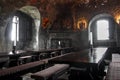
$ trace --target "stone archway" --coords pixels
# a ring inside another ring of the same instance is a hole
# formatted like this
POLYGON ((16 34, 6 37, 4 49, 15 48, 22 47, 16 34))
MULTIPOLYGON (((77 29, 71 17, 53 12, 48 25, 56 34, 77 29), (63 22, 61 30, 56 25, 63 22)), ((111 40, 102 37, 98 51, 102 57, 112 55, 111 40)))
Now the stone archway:
POLYGON ((41 16, 39 11, 36 7, 32 6, 25 6, 21 8, 20 7, 20 11, 21 11, 27 14, 33 18, 34 19, 35 27, 35 32, 33 41, 33 45, 32 45, 34 49, 35 50, 39 50, 39 30, 41 22, 41 16))
MULTIPOLYGON (((112 19, 114 21, 114 19, 112 15, 105 13, 101 13, 103 14, 99 14, 93 17, 90 21, 88 27, 88 35, 89 39, 88 37, 90 46, 94 46, 94 38, 95 36, 93 34, 93 30, 91 29, 95 28, 95 25, 94 24, 97 20, 107 18, 108 19, 112 19)), ((116 22, 114 22, 114 23, 115 23, 116 22)), ((114 26, 115 26, 115 25, 114 24, 114 26)))

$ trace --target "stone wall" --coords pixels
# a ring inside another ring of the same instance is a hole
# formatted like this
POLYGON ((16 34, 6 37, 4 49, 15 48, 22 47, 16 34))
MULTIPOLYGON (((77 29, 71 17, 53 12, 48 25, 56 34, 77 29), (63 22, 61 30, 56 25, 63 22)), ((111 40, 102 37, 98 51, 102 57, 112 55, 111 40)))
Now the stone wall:
POLYGON ((4 34, 7 23, 7 19, 13 11, 20 9, 22 7, 27 6, 29 5, 34 6, 38 9, 41 14, 41 27, 39 33, 39 43, 37 49, 41 49, 50 48, 50 44, 51 34, 54 34, 56 38, 57 37, 59 36, 62 37, 69 38, 73 40, 72 46, 82 48, 80 49, 88 47, 88 27, 82 31, 81 30, 75 31, 77 28, 77 24, 79 20, 79 19, 84 17, 87 21, 87 26, 89 23, 89 22, 93 17, 94 16, 101 13, 106 13, 111 14, 115 20, 118 15, 119 17, 120 11, 120 0, 115 0, 117 1, 111 0, 107 1, 109 2, 102 2, 99 0, 91 0, 90 2, 84 3, 82 1, 82 3, 77 0, 0 0, 0 51, 8 51, 12 49, 11 42, 9 42, 5 41, 5 39, 4 34), (59 29, 61 30, 64 31, 60 33, 57 32, 55 33, 46 33, 47 30, 52 30, 53 28, 56 32, 57 30, 59 31, 59 29), (47 19, 49 20, 46 27, 45 25, 44 29, 43 26, 44 26, 43 23, 44 19, 48 18, 47 19), (66 32, 67 30, 74 30, 70 32, 66 32), (99 3, 95 2, 93 1, 98 1, 99 3), (104 3, 104 5, 102 4, 101 3, 104 3), (45 45, 46 43, 46 47, 45 45))

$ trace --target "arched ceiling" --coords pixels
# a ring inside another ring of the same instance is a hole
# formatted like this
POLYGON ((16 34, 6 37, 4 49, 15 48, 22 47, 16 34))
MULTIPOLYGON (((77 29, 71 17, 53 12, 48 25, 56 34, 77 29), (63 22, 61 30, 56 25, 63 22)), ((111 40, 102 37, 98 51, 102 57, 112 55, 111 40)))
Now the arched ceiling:
POLYGON ((83 18, 87 19, 88 21, 94 16, 97 14, 102 13, 108 13, 114 16, 115 17, 120 14, 120 0, 0 0, 0 5, 2 8, 1 12, 6 13, 10 14, 8 13, 15 10, 15 9, 19 9, 24 6, 28 6, 29 5, 37 7, 40 12, 43 19, 46 19, 46 16, 49 20, 50 24, 54 24, 62 26, 67 26, 71 23, 70 19, 72 19, 73 25, 71 26, 76 26, 77 24, 77 20, 82 17, 83 18), (64 22, 66 22, 65 25, 64 24, 64 22), (70 23, 67 23, 68 22, 70 23))
POLYGON ((31 4, 37 6, 37 7, 44 6, 45 9, 45 5, 47 7, 49 5, 57 6, 62 5, 68 5, 72 8, 76 7, 74 8, 79 7, 83 7, 83 6, 87 8, 97 8, 101 6, 108 6, 106 5, 110 6, 114 6, 119 5, 120 1, 120 0, 0 0, 0 5, 2 6, 7 5, 8 6, 12 6, 17 5, 15 6, 20 7, 26 4, 31 4))

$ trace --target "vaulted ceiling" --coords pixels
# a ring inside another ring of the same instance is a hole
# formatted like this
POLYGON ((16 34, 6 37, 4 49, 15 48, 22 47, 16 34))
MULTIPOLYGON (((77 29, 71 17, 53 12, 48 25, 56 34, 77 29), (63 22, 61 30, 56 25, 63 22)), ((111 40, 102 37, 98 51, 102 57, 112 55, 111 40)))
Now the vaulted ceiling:
POLYGON ((73 25, 71 26, 76 26, 77 21, 80 17, 85 18, 89 21, 91 18, 97 14, 102 13, 108 13, 114 16, 115 17, 120 14, 120 0, 0 0, 0 5, 2 9, 1 10, 5 15, 5 13, 9 14, 9 12, 11 12, 17 9, 19 9, 24 6, 29 5, 36 6, 40 12, 42 17, 45 18, 47 17, 51 23, 51 24, 55 24, 55 23, 59 25, 61 26, 61 22, 63 27, 65 22, 66 25, 65 26, 68 24, 70 24, 72 22, 73 25), (72 19, 72 21, 70 21, 68 20, 72 19), (68 23, 66 22, 70 22, 68 23), (58 19, 60 20, 57 20, 58 19))

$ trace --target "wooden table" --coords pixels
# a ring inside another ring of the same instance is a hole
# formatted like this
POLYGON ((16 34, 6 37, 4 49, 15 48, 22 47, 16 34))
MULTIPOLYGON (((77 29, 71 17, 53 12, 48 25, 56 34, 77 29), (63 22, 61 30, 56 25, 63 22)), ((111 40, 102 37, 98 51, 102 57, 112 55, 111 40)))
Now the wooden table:
MULTIPOLYGON (((91 75, 94 80, 98 80, 99 78, 98 76, 104 72, 104 66, 102 66, 102 64, 104 65, 103 62, 104 56, 106 52, 107 48, 94 48, 93 50, 87 49, 82 51, 74 52, 69 53, 63 56, 59 57, 49 60, 49 63, 55 64, 58 63, 70 64, 71 69, 73 67, 76 69, 76 68, 79 70, 73 70, 72 71, 70 74, 70 75, 75 77, 73 77, 74 78, 76 77, 71 73, 75 73, 73 72, 75 71, 76 74, 78 74, 82 72, 84 73, 84 72, 89 76, 91 75)), ((80 78, 78 77, 81 77, 81 75, 78 75, 76 80, 80 78)), ((72 80, 74 79, 71 78, 71 79, 72 80)), ((87 79, 82 79, 85 80, 87 79)))
MULTIPOLYGON (((0 63, 7 62, 11 62, 11 60, 13 65, 14 63, 13 62, 17 63, 18 62, 20 57, 29 56, 31 56, 33 60, 34 59, 36 60, 34 61, 39 60, 39 55, 42 53, 48 53, 49 56, 49 53, 56 51, 59 51, 61 54, 61 50, 62 51, 68 52, 74 49, 70 47, 65 47, 67 48, 52 49, 45 49, 37 51, 31 50, 16 50, 14 54, 11 50, 11 52, 0 52, 0 63)), ((1 65, 2 65, 2 64, 1 63, 1 65)), ((17 65, 17 64, 16 63, 16 65, 17 65)))
POLYGON ((37 55, 43 53, 49 53, 54 51, 58 51, 67 50, 65 51, 69 50, 70 51, 74 49, 70 47, 67 47, 67 48, 53 49, 45 49, 36 51, 34 50, 18 50, 14 52, 16 53, 11 52, 13 51, 9 52, 0 52, 0 58, 3 57, 13 57, 16 56, 14 57, 18 56, 22 56, 33 55, 37 55))
POLYGON ((84 63, 85 64, 96 64, 105 56, 103 56, 105 53, 107 49, 108 48, 94 48, 92 51, 92 53, 90 49, 87 49, 82 51, 76 52, 72 52, 69 54, 61 57, 55 58, 49 61, 51 63, 63 63, 74 64, 75 63, 80 64, 84 63))

